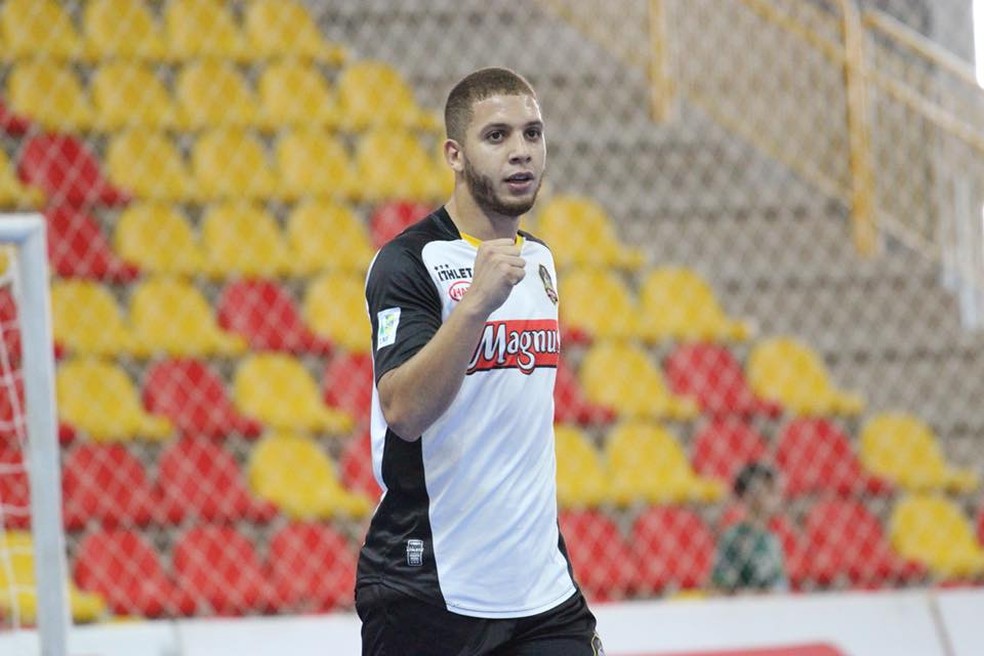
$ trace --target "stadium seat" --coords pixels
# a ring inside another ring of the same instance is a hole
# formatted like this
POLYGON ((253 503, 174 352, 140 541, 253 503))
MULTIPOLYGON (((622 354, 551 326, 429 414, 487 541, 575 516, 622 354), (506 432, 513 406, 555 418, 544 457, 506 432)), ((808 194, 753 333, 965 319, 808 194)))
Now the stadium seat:
POLYGON ((677 394, 694 397, 699 404, 703 413, 712 416, 726 416, 735 415, 746 417, 757 415, 776 417, 783 411, 779 404, 759 398, 750 389, 740 362, 735 357, 726 347, 708 343, 679 344, 669 355, 666 362, 666 377, 672 391, 677 394))
POLYGON ((147 372, 142 395, 143 403, 149 412, 167 417, 182 436, 218 439, 233 435, 239 435, 250 438, 259 436, 262 430, 260 423, 247 418, 238 412, 227 394, 221 377, 205 363, 194 359, 171 359, 155 363, 147 372))
POLYGON ((260 278, 273 278, 286 274, 289 269, 289 255, 286 242, 274 217, 258 204, 246 201, 230 201, 214 205, 207 210, 202 218, 201 239, 205 257, 205 268, 210 275, 217 278, 235 277, 260 278))
POLYGON ((242 337, 224 332, 218 327, 208 302, 199 290, 187 282, 165 277, 156 277, 145 280, 136 287, 131 298, 131 323, 141 348, 149 355, 167 354, 173 356, 235 356, 246 352, 247 344, 242 337))
POLYGON ((306 353, 328 355, 333 347, 330 342, 314 334, 304 322, 296 303, 289 292, 273 281, 252 279, 231 281, 223 290, 217 304, 218 325, 223 329, 240 335, 246 339, 251 349, 258 351, 284 351, 297 354, 306 353))
POLYGON ((120 206, 130 201, 130 195, 113 185, 105 178, 95 157, 81 142, 71 135, 59 134, 44 134, 26 139, 19 162, 18 173, 22 181, 41 190, 51 204, 56 204, 120 206))
POLYGON ((337 346, 350 352, 365 353, 371 349, 371 330, 366 308, 364 289, 364 277, 357 274, 345 272, 334 272, 321 275, 310 282, 304 296, 303 305, 304 316, 309 326, 318 334, 331 341, 337 346))
MULTIPOLYGON (((34 558, 35 550, 31 534, 26 531, 12 531, 0 534, 0 562, 5 563, 0 569, 0 589, 5 591, 0 597, 0 616, 9 617, 15 612, 22 626, 34 625, 37 621, 38 605, 36 570, 34 558)), ((104 616, 107 610, 105 601, 100 595, 80 591, 72 581, 67 581, 68 604, 72 619, 77 623, 92 622, 104 616)))
POLYGON ((626 344, 600 343, 591 347, 585 354, 580 366, 579 379, 589 401, 613 408, 622 418, 661 418, 677 420, 690 420, 698 415, 698 406, 692 398, 673 395, 666 386, 660 371, 652 362, 648 354, 641 348, 626 344))
POLYGON ((571 266, 592 267, 612 267, 637 269, 645 263, 642 250, 621 245, 612 220, 601 205, 593 199, 575 196, 558 195, 548 201, 538 215, 535 234, 551 247, 558 269, 571 266))
POLYGON ((338 479, 333 463, 313 439, 296 433, 280 432, 266 436, 254 448, 249 458, 248 475, 250 485, 255 495, 274 504, 289 518, 303 520, 325 519, 339 516, 363 517, 371 511, 372 505, 366 497, 343 488, 338 479))
POLYGON ((317 384, 299 361, 285 354, 273 353, 254 353, 241 360, 236 372, 233 385, 233 396, 238 409, 245 415, 255 419, 269 427, 336 434, 344 434, 353 427, 353 421, 348 414, 325 405, 320 397, 317 384))
POLYGON ((563 358, 558 365, 554 390, 555 408, 554 423, 573 423, 583 425, 602 423, 609 423, 615 419, 617 415, 613 409, 607 406, 593 403, 588 400, 577 379, 575 372, 563 358))
POLYGON ((121 283, 131 282, 139 276, 140 270, 137 265, 123 261, 114 253, 96 220, 89 213, 67 205, 48 207, 45 211, 47 221, 49 262, 55 275, 66 277, 77 277, 121 283))
POLYGON ((977 577, 984 573, 984 548, 976 541, 970 521, 953 502, 941 496, 927 495, 913 495, 902 499, 897 503, 890 519, 890 533, 893 546, 902 555, 922 563, 928 567, 933 574, 946 580, 959 580, 977 577))
POLYGON ((359 195, 370 201, 400 200, 429 201, 441 201, 446 191, 443 175, 415 135, 408 131, 390 127, 370 130, 361 136, 356 146, 355 161, 359 195))
POLYGON ((167 54, 167 46, 162 29, 143 0, 91 0, 85 5, 82 15, 85 47, 93 56, 103 59, 138 60, 158 60, 165 59, 167 54))
POLYGON ((575 508, 596 507, 611 499, 609 478, 621 474, 618 472, 610 472, 605 469, 601 454, 591 443, 588 437, 576 427, 567 425, 556 425, 554 430, 557 465, 557 497, 560 508, 575 508))
POLYGON ((424 218, 435 209, 431 204, 406 201, 391 201, 382 203, 376 206, 369 219, 370 232, 373 248, 377 250, 408 227, 424 218))
POLYGON ((97 125, 101 130, 116 131, 127 127, 160 128, 176 127, 178 120, 177 108, 169 93, 150 65, 127 61, 116 61, 102 64, 94 73, 90 82, 90 90, 97 125))
POLYGON ((942 490, 963 493, 971 492, 980 486, 980 476, 972 469, 960 469, 950 465, 946 460, 937 438, 930 427, 915 416, 904 413, 880 413, 870 418, 863 427, 860 440, 860 458, 866 469, 874 474, 882 477, 907 490, 916 492, 942 490))
POLYGON ((362 434, 350 439, 346 444, 341 455, 338 466, 342 483, 345 489, 355 494, 362 495, 370 499, 377 500, 381 497, 382 491, 374 475, 369 431, 367 430, 362 434))
POLYGON ((393 67, 384 62, 369 60, 360 60, 344 68, 339 77, 336 88, 342 125, 350 130, 363 130, 377 126, 415 128, 437 130, 441 123, 435 115, 420 108, 415 101, 412 90, 393 67))
POLYGON ((197 523, 216 523, 246 520, 253 522, 269 521, 276 513, 276 508, 253 497, 235 459, 218 445, 202 439, 184 438, 172 443, 161 453, 158 463, 158 480, 164 512, 174 521, 190 520, 197 523))
MULTIPOLYGON (((0 289, 0 345, 2 356, 7 359, 10 367, 19 367, 21 363, 21 333, 17 310, 18 306, 12 291, 8 285, 0 289)), ((13 418, 8 414, 11 410, 8 406, 10 402, 6 397, 12 383, 8 380, 5 384, 0 384, 0 442, 10 432, 8 424, 13 418)), ((21 378, 13 381, 18 384, 22 383, 21 378)))
POLYGON ((84 432, 94 441, 107 442, 134 439, 163 440, 170 436, 172 427, 167 419, 146 413, 141 406, 137 392, 126 373, 116 365, 92 359, 73 359, 61 362, 56 373, 57 407, 62 419, 70 425, 84 432))
POLYGON ((641 337, 644 333, 644 328, 638 321, 640 315, 637 302, 632 292, 615 270, 605 269, 578 268, 560 272, 558 286, 563 302, 559 304, 561 321, 568 331, 579 333, 578 341, 594 339, 627 339, 641 337))
POLYGON ((607 436, 605 442, 606 465, 609 473, 611 498, 620 504, 627 505, 640 501, 652 503, 713 502, 720 500, 725 494, 725 487, 719 480, 701 477, 692 469, 685 453, 677 439, 672 433, 660 425, 640 422, 626 422, 615 427, 607 436))
POLYGON ((138 616, 148 618, 186 616, 195 613, 195 601, 187 590, 181 590, 163 564, 158 554, 149 542, 138 533, 130 530, 118 529, 88 533, 80 542, 74 561, 74 580, 82 590, 99 595, 105 599, 111 613, 120 616, 138 616))
POLYGON ((842 495, 867 494, 886 494, 892 492, 892 486, 887 480, 866 474, 852 447, 850 438, 836 425, 828 419, 800 418, 792 421, 783 428, 779 436, 776 457, 776 463, 784 474, 786 495, 795 496, 807 494, 830 493, 842 495))
POLYGON ((116 252, 127 262, 138 266, 149 273, 188 275, 202 272, 205 268, 205 255, 198 236, 178 209, 171 205, 150 202, 130 205, 118 216, 113 242, 116 252))
POLYGON ((329 359, 325 368, 323 377, 324 399, 327 405, 341 409, 353 417, 357 424, 367 424, 370 417, 371 401, 375 382, 373 376, 373 363, 370 353, 347 353, 339 352, 329 359))
POLYGON ((337 127, 339 122, 339 113, 327 82, 316 65, 291 60, 269 63, 259 77, 258 88, 260 102, 265 119, 270 123, 280 126, 313 127, 337 127))
POLYGON ((13 167, 5 151, 0 148, 0 205, 9 208, 17 208, 21 209, 38 208, 44 203, 44 196, 40 189, 27 186, 18 179, 13 167))
POLYGON ((286 591, 290 605, 302 612, 328 612, 338 608, 352 606, 357 560, 355 549, 344 536, 327 525, 313 522, 292 522, 276 532, 270 539, 268 559, 274 585, 286 591))
POLYGON ((737 474, 745 465, 768 458, 769 448, 765 438, 752 427, 738 417, 714 418, 698 430, 694 438, 692 461, 695 472, 702 476, 719 480, 730 488, 737 474))
POLYGON ((710 286, 694 271, 685 267, 660 267, 651 271, 645 276, 639 292, 642 315, 651 340, 701 341, 742 341, 748 339, 753 330, 747 322, 728 318, 710 286))
POLYGON ((559 514, 559 525, 572 566, 575 579, 590 601, 605 602, 623 599, 631 593, 637 582, 636 563, 629 545, 614 521, 602 512, 594 510, 566 510, 559 514))
POLYGON ((374 254, 364 224, 350 207, 329 202, 312 201, 297 205, 288 218, 287 233, 292 270, 298 275, 310 275, 329 270, 342 270, 356 272, 363 276, 374 254))
POLYGON ((113 182, 129 190, 134 197, 147 200, 190 201, 197 199, 195 182, 175 143, 165 134, 135 128, 115 134, 109 141, 106 152, 106 166, 108 174, 113 182))
POLYGON ((212 0, 171 0, 166 6, 163 13, 167 42, 167 52, 170 57, 179 60, 216 59, 247 60, 260 58, 260 54, 252 49, 242 34, 226 4, 212 0))
POLYGON ((818 502, 808 512, 804 522, 805 544, 810 562, 810 575, 815 583, 830 584, 836 575, 844 573, 855 586, 874 587, 891 583, 914 583, 926 575, 926 570, 916 562, 907 561, 894 552, 885 536, 879 521, 861 502, 849 500, 827 500, 818 502))
POLYGON ((710 577, 716 547, 713 535, 699 515, 687 509, 668 507, 651 507, 637 517, 633 524, 629 542, 639 574, 639 581, 644 591, 656 592, 683 589, 706 588, 710 577))
POLYGON ((219 60, 206 60, 188 64, 179 72, 175 81, 175 96, 183 127, 194 129, 221 127, 233 127, 242 128, 259 124, 259 101, 244 78, 230 62, 219 60))
POLYGON ((7 82, 7 97, 13 110, 28 117, 46 129, 72 131, 87 130, 95 127, 95 113, 80 81, 69 65, 42 59, 18 62, 11 70, 7 82))
POLYGON ((859 396, 836 389, 820 356, 804 344, 792 338, 767 338, 756 344, 752 350, 747 363, 747 375, 753 390, 758 396, 779 403, 789 411, 800 416, 839 415, 855 416, 863 410, 864 402, 859 396))
POLYGON ((25 453, 22 449, 0 444, 0 479, 0 528, 9 530, 30 528, 31 522, 29 481, 24 459, 25 453))
POLYGON ((54 341, 73 355, 113 356, 138 352, 137 343, 110 291, 104 286, 95 282, 77 279, 53 281, 51 287, 51 305, 54 341))
POLYGON ((12 137, 21 137, 31 131, 34 127, 33 123, 30 119, 15 112, 9 108, 4 100, 0 98, 0 132, 12 137))
POLYGON ((281 193, 284 197, 293 199, 316 198, 348 198, 358 196, 361 183, 356 176, 353 162, 341 140, 319 128, 295 129, 280 137, 276 144, 275 153, 281 181, 281 193))
POLYGON ((284 603, 278 590, 270 583, 270 572, 263 564, 253 544, 233 528, 224 526, 195 526, 179 537, 174 547, 173 562, 179 589, 188 591, 196 601, 199 614, 212 614, 220 616, 235 616, 278 609, 284 603))
POLYGON ((67 529, 78 530, 93 521, 107 528, 141 526, 162 519, 160 498, 155 492, 139 459, 121 444, 101 444, 83 443, 74 448, 65 461, 62 474, 64 522, 67 529))
POLYGON ((6 0, 0 10, 0 55, 5 59, 18 59, 39 57, 66 60, 79 59, 85 55, 84 44, 73 24, 71 17, 62 3, 51 0, 6 0))
POLYGON ((203 133, 195 144, 192 151, 192 171, 201 193, 205 198, 216 199, 232 198, 237 199, 266 199, 272 197, 279 184, 276 174, 270 166, 263 146, 258 139, 249 132, 233 129, 219 129, 203 133))
POLYGON ((318 27, 303 5, 293 0, 253 0, 246 7, 244 19, 246 35, 251 49, 259 56, 267 59, 284 57, 310 59, 317 62, 334 65, 342 64, 346 57, 345 48, 325 41, 318 27))

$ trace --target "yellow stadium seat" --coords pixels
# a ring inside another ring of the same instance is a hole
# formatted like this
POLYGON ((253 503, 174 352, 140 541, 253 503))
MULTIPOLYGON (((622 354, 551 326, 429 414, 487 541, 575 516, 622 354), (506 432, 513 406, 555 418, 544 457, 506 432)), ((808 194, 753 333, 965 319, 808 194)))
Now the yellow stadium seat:
POLYGON ((303 307, 304 318, 315 333, 330 340, 340 347, 350 352, 367 353, 371 350, 371 329, 367 313, 364 289, 364 279, 362 275, 349 272, 333 272, 321 275, 310 283, 304 296, 303 307))
POLYGON ((40 190, 24 185, 18 178, 4 150, 0 148, 0 206, 7 208, 13 207, 24 208, 38 208, 44 203, 44 195, 40 190))
POLYGON ((109 178, 116 184, 125 188, 137 198, 146 199, 178 201, 192 201, 198 197, 195 183, 176 145, 166 134, 134 128, 118 133, 110 139, 106 152, 106 168, 109 178))
POLYGON ((167 39, 168 54, 173 58, 182 60, 204 58, 213 58, 239 60, 257 59, 259 54, 250 48, 225 3, 214 0, 170 0, 164 10, 164 20, 167 39))
POLYGON ((95 56, 102 58, 141 59, 158 60, 166 58, 167 46, 161 29, 149 8, 142 0, 91 0, 86 4, 83 14, 83 25, 87 50, 95 56))
POLYGON ((228 129, 218 129, 207 132, 200 136, 192 151, 192 169, 201 194, 206 198, 266 199, 272 197, 279 184, 276 174, 269 164, 263 146, 256 137, 244 130, 228 129))
POLYGON ((610 266, 635 269, 644 265, 644 258, 641 250, 625 246, 620 243, 612 220, 601 205, 592 199, 575 196, 558 195, 547 202, 537 218, 536 234, 548 244, 554 253, 557 266, 561 268, 574 265, 610 266))
POLYGON ((273 217, 259 206, 246 202, 229 202, 211 207, 203 216, 201 233, 207 272, 216 277, 238 276, 271 278, 286 274, 289 268, 289 256, 286 243, 273 217))
POLYGON ((826 367, 818 355, 807 346, 791 338, 770 338, 762 341, 754 347, 749 357, 747 368, 748 379, 754 391, 758 396, 781 404, 796 415, 811 416, 837 414, 853 416, 859 414, 864 406, 863 400, 857 395, 840 391, 833 386, 826 367))
MULTIPOLYGON (((17 616, 22 625, 32 625, 37 622, 38 608, 35 551, 31 534, 27 531, 8 531, 0 535, 0 600, 0 615, 7 617, 17 616)), ((99 594, 83 592, 77 588, 73 581, 67 581, 69 607, 72 619, 78 622, 92 622, 107 615, 107 604, 99 594)))
POLYGON ((943 497, 928 495, 915 495, 902 499, 896 506, 890 520, 890 536, 893 547, 902 555, 925 564, 935 574, 946 579, 961 579, 981 576, 984 572, 984 550, 975 538, 971 524, 958 507, 943 497))
POLYGON ((296 199, 308 197, 357 197, 361 182, 357 180, 352 160, 340 139, 320 129, 297 129, 281 136, 276 145, 277 168, 281 179, 281 194, 287 198, 296 199))
POLYGON ((889 480, 906 489, 913 491, 947 490, 955 492, 971 492, 979 486, 980 478, 973 470, 956 468, 947 463, 938 441, 931 428, 917 417, 903 413, 881 413, 871 418, 862 429, 860 441, 860 457, 863 465, 871 472, 889 480))
POLYGON ((294 273, 302 275, 309 275, 323 271, 340 269, 364 274, 374 254, 365 225, 348 206, 322 201, 310 201, 297 206, 288 217, 287 231, 291 265, 294 273))
POLYGON ((21 61, 12 68, 7 81, 7 95, 13 110, 37 122, 47 129, 74 131, 91 129, 95 124, 95 114, 81 83, 69 65, 46 60, 21 61))
POLYGON ((132 353, 136 350, 135 341, 115 300, 107 288, 98 283, 86 280, 54 280, 51 286, 51 302, 53 331, 55 342, 73 353, 83 355, 116 355, 132 353))
POLYGON ((608 474, 603 465, 601 456, 582 431, 574 426, 558 425, 555 428, 557 468, 557 485, 558 503, 563 508, 595 507, 602 504, 610 499, 608 474))
POLYGON ((683 449, 673 434, 660 425, 641 422, 629 422, 617 426, 606 438, 606 458, 610 479, 611 492, 616 502, 624 505, 640 501, 648 503, 664 504, 690 502, 714 502, 723 498, 725 491, 723 484, 715 479, 701 477, 694 472, 683 449))
POLYGON ((318 27, 303 5, 292 0, 253 0, 245 9, 245 28, 250 47, 262 58, 290 57, 303 58, 334 65, 344 63, 346 56, 345 49, 338 45, 326 42, 323 38, 318 27))
POLYGON ((171 436, 171 424, 166 418, 147 414, 142 407, 136 390, 126 373, 116 365, 94 359, 75 359, 60 363, 56 373, 57 405, 62 420, 85 433, 94 441, 105 442, 134 439, 163 440, 171 436))
POLYGON ((234 400, 240 411, 270 427, 294 430, 344 434, 353 427, 353 420, 347 413, 329 407, 323 402, 316 382, 299 361, 288 355, 277 353, 259 353, 248 356, 241 362, 236 372, 233 385, 234 400))
POLYGON ((729 318, 721 307, 711 287, 696 272, 684 267, 660 267, 647 274, 640 289, 641 318, 650 339, 659 340, 666 339, 684 341, 742 341, 748 339, 752 331, 750 325, 746 322, 729 318))
POLYGON ((148 354, 162 353, 174 356, 233 356, 245 353, 247 346, 246 341, 238 335, 226 333, 218 327, 212 309, 201 292, 187 282, 165 277, 147 279, 136 287, 131 300, 131 324, 140 346, 148 354))
POLYGON ((90 84, 90 89, 98 126, 104 130, 115 131, 128 126, 162 128, 176 126, 178 114, 176 107, 169 93, 150 66, 129 61, 118 61, 104 64, 95 71, 90 84))
POLYGON ((393 128, 371 130, 361 137, 356 148, 356 170, 361 193, 369 200, 379 201, 389 199, 432 201, 441 198, 445 190, 444 177, 431 157, 412 133, 393 128))
POLYGON ((674 395, 668 389, 661 373, 643 349, 629 344, 601 343, 591 347, 586 353, 580 365, 579 378, 586 395, 590 401, 611 407, 622 417, 688 420, 695 418, 698 413, 698 405, 694 399, 674 395))
POLYGON ((85 55, 83 43, 62 3, 51 0, 6 0, 0 10, 0 52, 5 59, 17 58, 50 57, 68 60, 77 59, 85 55))
POLYGON ((640 316, 637 302, 631 291, 614 270, 579 268, 560 272, 558 284, 559 293, 562 300, 559 306, 562 324, 568 329, 582 332, 593 338, 609 339, 641 337, 643 333, 639 320, 640 316))
POLYGON ((187 64, 178 74, 175 85, 175 95, 180 115, 181 124, 185 127, 195 129, 221 126, 244 127, 260 123, 258 100, 243 77, 230 62, 207 60, 187 64))
POLYGON ((410 127, 437 130, 442 124, 435 115, 420 108, 415 101, 412 90, 393 67, 383 62, 368 60, 362 60, 343 69, 337 84, 338 100, 342 123, 347 129, 362 130, 375 126, 410 127))
POLYGON ((277 126, 295 125, 300 126, 337 126, 339 122, 339 114, 327 83, 316 66, 294 61, 285 61, 268 64, 259 78, 258 87, 260 100, 266 121, 277 126))
POLYGON ((129 205, 119 216, 114 234, 114 249, 126 261, 137 265, 149 273, 159 273, 188 275, 204 271, 205 262, 204 252, 194 231, 177 209, 169 205, 150 203, 129 205))

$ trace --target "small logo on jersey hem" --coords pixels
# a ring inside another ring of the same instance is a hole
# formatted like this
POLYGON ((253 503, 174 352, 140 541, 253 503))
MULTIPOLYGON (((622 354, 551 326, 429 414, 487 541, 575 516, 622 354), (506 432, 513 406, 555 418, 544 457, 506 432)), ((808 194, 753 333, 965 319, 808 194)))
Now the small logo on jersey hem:
POLYGON ((546 294, 555 306, 558 302, 558 296, 548 269, 543 264, 539 264, 539 275, 544 286, 546 294))
POLYGON ((408 566, 413 567, 420 567, 423 565, 424 545, 423 540, 417 539, 408 539, 406 542, 406 561, 408 566))

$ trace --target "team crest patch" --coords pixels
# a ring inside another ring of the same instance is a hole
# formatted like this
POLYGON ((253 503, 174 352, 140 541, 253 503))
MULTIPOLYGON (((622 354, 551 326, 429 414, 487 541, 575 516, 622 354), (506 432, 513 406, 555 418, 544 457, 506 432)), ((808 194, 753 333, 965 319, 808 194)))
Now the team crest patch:
POLYGON ((377 333, 377 350, 395 343, 401 310, 398 306, 379 311, 377 315, 378 326, 377 333))
POLYGON ((549 299, 556 305, 558 302, 558 295, 554 287, 552 279, 548 270, 542 263, 539 267, 539 274, 544 286, 545 291, 549 299))
POLYGON ((593 656, 605 656, 605 652, 601 641, 599 636, 595 634, 592 639, 591 644, 593 651, 593 656))

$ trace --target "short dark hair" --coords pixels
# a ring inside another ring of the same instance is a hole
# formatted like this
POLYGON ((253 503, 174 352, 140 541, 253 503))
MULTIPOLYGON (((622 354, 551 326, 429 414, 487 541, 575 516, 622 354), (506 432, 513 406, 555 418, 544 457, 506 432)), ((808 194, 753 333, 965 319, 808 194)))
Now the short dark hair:
POLYGON ((472 108, 475 103, 497 95, 529 95, 536 99, 536 94, 529 82, 522 76, 514 71, 504 68, 484 68, 470 74, 458 82, 450 92, 446 103, 444 115, 447 138, 460 142, 464 139, 465 133, 473 115, 472 108))
POLYGON ((762 462, 751 462, 743 467, 739 472, 734 481, 733 487, 735 495, 740 498, 744 496, 748 489, 756 482, 771 483, 776 480, 776 471, 770 466, 762 462))

